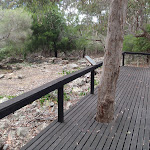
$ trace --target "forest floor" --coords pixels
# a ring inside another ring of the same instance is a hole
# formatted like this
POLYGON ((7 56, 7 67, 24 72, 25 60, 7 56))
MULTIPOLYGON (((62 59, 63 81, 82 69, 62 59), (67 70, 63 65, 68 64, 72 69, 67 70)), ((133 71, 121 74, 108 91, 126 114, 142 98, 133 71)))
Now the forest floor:
MULTIPOLYGON (((90 65, 85 59, 67 60, 63 60, 60 58, 47 58, 41 57, 31 62, 11 63, 6 63, 6 68, 0 69, 0 103, 1 103, 13 97, 21 94, 31 90, 53 80, 58 78, 62 76, 86 67, 90 65)), ((17 111, 13 114, 8 115, 8 116, 0 120, 0 150, 3 144, 3 149, 8 150, 18 150, 43 129, 50 123, 57 118, 58 111, 57 100, 57 91, 53 92, 29 105, 28 105, 17 111)), ((90 90, 90 73, 82 77, 73 81, 65 86, 65 93, 64 98, 65 100, 64 105, 64 109, 67 110, 73 105, 83 96, 87 94, 90 90)), ((95 77, 95 85, 98 85, 100 77, 101 72, 101 68, 99 68, 95 77)), ((103 57, 98 58, 92 58, 97 62, 102 61, 103 57)))

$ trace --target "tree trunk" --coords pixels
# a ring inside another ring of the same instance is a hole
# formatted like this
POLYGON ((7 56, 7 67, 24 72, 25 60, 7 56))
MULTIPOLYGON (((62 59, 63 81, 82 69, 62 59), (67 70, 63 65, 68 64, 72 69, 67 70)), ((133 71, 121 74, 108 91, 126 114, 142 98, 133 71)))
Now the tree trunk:
POLYGON ((86 48, 84 46, 83 55, 82 57, 84 58, 86 54, 86 48))
POLYGON ((55 41, 54 43, 54 49, 55 57, 57 58, 58 57, 58 53, 55 41))
POLYGON ((98 122, 107 123, 111 122, 114 118, 114 105, 115 97, 116 85, 119 73, 119 69, 121 58, 122 49, 123 41, 124 24, 126 15, 127 1, 128 0, 111 0, 110 11, 108 22, 107 36, 106 41, 105 49, 106 49, 105 53, 102 76, 100 81, 98 98, 97 107, 96 119, 98 122))

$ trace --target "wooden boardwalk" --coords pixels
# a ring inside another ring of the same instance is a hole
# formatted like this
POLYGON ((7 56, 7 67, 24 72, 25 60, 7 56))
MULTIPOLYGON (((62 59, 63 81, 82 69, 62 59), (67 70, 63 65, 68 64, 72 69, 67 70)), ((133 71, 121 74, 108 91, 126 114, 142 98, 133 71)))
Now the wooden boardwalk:
POLYGON ((38 135, 23 147, 22 150, 75 150, 130 150, 150 150, 150 69, 139 68, 129 67, 121 67, 120 75, 117 86, 116 96, 115 115, 115 121, 109 124, 105 124, 97 123, 94 118, 96 111, 97 93, 97 89, 94 95, 88 95, 79 102, 65 113, 65 123, 60 123, 55 121, 46 128, 38 135))

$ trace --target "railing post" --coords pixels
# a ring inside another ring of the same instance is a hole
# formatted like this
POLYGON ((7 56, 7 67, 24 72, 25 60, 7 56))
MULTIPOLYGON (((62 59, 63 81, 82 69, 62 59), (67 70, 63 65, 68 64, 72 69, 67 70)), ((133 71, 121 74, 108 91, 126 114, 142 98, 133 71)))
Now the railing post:
POLYGON ((125 57, 125 53, 122 53, 123 58, 122 59, 122 66, 124 66, 125 57))
POLYGON ((63 105, 63 86, 59 88, 58 91, 58 122, 64 123, 62 122, 64 122, 64 118, 63 105))
POLYGON ((94 71, 95 70, 91 71, 91 94, 94 94, 94 71))

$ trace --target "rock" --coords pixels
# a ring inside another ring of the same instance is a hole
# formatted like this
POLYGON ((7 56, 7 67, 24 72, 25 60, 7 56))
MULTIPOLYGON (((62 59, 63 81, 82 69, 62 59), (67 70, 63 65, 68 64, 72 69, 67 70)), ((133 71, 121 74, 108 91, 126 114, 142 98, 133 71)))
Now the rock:
POLYGON ((56 107, 51 107, 51 112, 53 112, 55 108, 56 107))
POLYGON ((50 102, 47 100, 45 100, 44 105, 46 106, 50 106, 50 102))
POLYGON ((7 79, 12 79, 12 77, 10 76, 8 76, 7 79))
POLYGON ((9 131, 8 135, 8 139, 14 140, 13 139, 15 138, 15 134, 16 134, 15 130, 10 130, 12 131, 9 131))
POLYGON ((8 144, 5 144, 3 148, 3 150, 7 150, 9 146, 8 144))
POLYGON ((81 89, 77 87, 75 87, 72 89, 72 93, 73 92, 77 93, 81 91, 81 89))
POLYGON ((79 62, 77 63, 82 64, 86 64, 88 62, 84 59, 81 59, 77 61, 79 62))
MULTIPOLYGON (((42 64, 47 65, 48 65, 48 62, 45 62, 42 64)), ((44 65, 44 67, 45 67, 45 66, 44 65)))
POLYGON ((90 78, 86 78, 86 83, 89 83, 91 81, 90 78))
POLYGON ((20 116, 19 119, 20 120, 24 121, 26 119, 25 116, 20 116))
POLYGON ((12 70, 19 70, 23 68, 19 66, 12 66, 12 70))
POLYGON ((27 136, 28 132, 29 134, 29 128, 27 127, 21 127, 17 128, 17 135, 20 136, 24 137, 27 136))
POLYGON ((44 122, 44 123, 40 125, 37 129, 39 132, 48 126, 48 124, 44 122))
POLYGON ((63 71, 66 71, 67 69, 67 65, 63 66, 63 71))
POLYGON ((37 106, 38 103, 35 101, 32 103, 33 106, 37 106))
POLYGON ((40 114, 41 112, 41 110, 40 109, 36 109, 36 116, 40 114))
POLYGON ((74 79, 72 87, 77 86, 81 86, 85 85, 86 81, 87 80, 83 78, 79 78, 75 80, 74 79))
POLYGON ((72 69, 77 69, 79 66, 76 64, 69 64, 68 67, 72 69))
POLYGON ((45 111, 47 108, 47 106, 42 106, 42 111, 45 111))
POLYGON ((5 69, 8 70, 6 69, 12 70, 12 67, 10 65, 6 65, 5 62, 1 62, 3 63, 0 63, 0 69, 5 69))
POLYGON ((14 77, 13 73, 9 73, 8 75, 7 73, 7 79, 13 79, 14 77))
POLYGON ((48 105, 51 107, 53 107, 55 105, 54 102, 52 102, 48 105))
POLYGON ((6 75, 2 74, 0 75, 0 79, 4 78, 5 76, 6 75))
POLYGON ((55 119, 52 117, 48 117, 44 120, 48 120, 53 121, 55 119))
POLYGON ((3 65, 5 64, 0 63, 0 69, 3 69, 3 65))
POLYGON ((83 80, 77 85, 81 86, 85 85, 86 81, 83 80))
POLYGON ((1 139, 0 140, 0 150, 3 150, 3 147, 4 145, 1 139))
POLYGON ((65 109, 69 110, 67 109, 71 108, 69 107, 73 105, 72 104, 70 101, 66 101, 68 102, 65 102, 65 109))
POLYGON ((20 114, 17 110, 15 113, 14 111, 13 117, 15 118, 19 118, 20 116, 20 114))
POLYGON ((62 59, 60 58, 53 58, 52 63, 57 64, 58 64, 62 63, 62 59))
POLYGON ((0 129, 4 130, 2 129, 6 129, 10 126, 9 125, 8 121, 1 123, 0 128, 0 129))
POLYGON ((18 91, 24 91, 24 89, 18 89, 18 91))
POLYGON ((5 60, 3 61, 6 63, 11 63, 9 64, 15 63, 19 63, 23 62, 23 59, 16 58, 12 57, 10 57, 5 60))
POLYGON ((2 98, 0 99, 0 103, 2 103, 9 100, 7 97, 2 98))
POLYGON ((99 62, 104 60, 104 57, 100 57, 98 58, 94 58, 95 63, 96 62, 99 62))
POLYGON ((18 75, 17 79, 18 78, 19 79, 23 79, 25 77, 22 75, 18 75))
POLYGON ((88 73, 84 76, 87 78, 90 78, 91 74, 92 73, 88 73))
POLYGON ((58 116, 58 109, 55 109, 55 116, 58 116))
POLYGON ((62 64, 65 65, 69 63, 69 61, 67 60, 62 60, 62 64))

